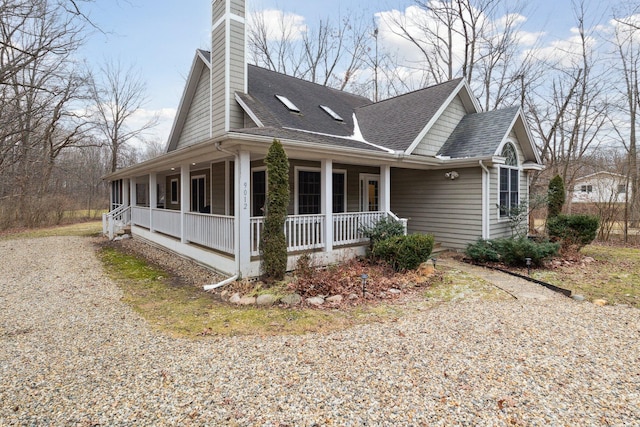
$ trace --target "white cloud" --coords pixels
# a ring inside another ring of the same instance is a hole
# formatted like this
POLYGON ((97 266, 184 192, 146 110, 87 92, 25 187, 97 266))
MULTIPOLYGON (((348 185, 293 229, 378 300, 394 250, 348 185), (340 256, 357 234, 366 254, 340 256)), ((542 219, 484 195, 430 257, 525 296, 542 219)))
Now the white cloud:
POLYGON ((277 41, 283 38, 286 34, 286 38, 293 41, 300 40, 307 31, 308 27, 305 23, 305 18, 298 14, 272 9, 266 9, 252 13, 248 19, 248 24, 250 28, 256 28, 258 24, 264 23, 264 26, 267 30, 267 37, 268 41, 277 41))

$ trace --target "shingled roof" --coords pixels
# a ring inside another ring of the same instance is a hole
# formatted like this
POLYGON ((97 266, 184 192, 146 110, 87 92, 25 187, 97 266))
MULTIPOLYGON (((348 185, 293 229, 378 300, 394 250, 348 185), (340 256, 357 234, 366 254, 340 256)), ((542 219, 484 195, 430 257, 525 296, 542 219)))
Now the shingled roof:
POLYGON ((407 150, 427 124, 432 119, 463 80, 459 78, 372 104, 367 105, 356 109, 357 118, 364 138, 368 141, 394 150, 403 151, 407 150))
POLYGON ((248 69, 248 94, 236 94, 257 117, 264 126, 268 126, 303 130, 309 132, 347 137, 354 135, 354 125, 353 116, 355 108, 364 105, 372 103, 369 99, 282 74, 249 64, 248 69), (290 111, 282 102, 277 99, 275 95, 280 95, 285 97, 298 107, 299 113, 290 111), (343 120, 336 120, 321 108, 321 105, 328 107, 340 116, 343 120))
POLYGON ((464 158, 490 156, 494 155, 498 147, 510 130, 515 118, 519 111, 519 107, 511 107, 503 109, 486 112, 470 114, 466 115, 461 121, 438 152, 439 156, 447 156, 451 158, 464 158))

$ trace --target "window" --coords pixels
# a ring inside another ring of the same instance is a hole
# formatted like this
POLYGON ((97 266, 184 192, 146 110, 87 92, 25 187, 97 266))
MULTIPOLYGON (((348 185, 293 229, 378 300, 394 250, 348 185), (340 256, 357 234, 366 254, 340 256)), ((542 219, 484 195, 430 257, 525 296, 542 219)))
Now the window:
POLYGON ((191 178, 191 212, 205 212, 206 202, 206 180, 204 174, 199 176, 195 176, 191 178))
POLYGON ((179 202, 179 184, 178 186, 179 180, 176 178, 170 180, 170 199, 172 204, 178 204, 179 202))
POLYGON ((618 184, 618 194, 625 194, 626 192, 626 188, 625 184, 618 184))
POLYGON ((334 111, 329 107, 322 105, 320 105, 320 108, 324 111, 335 120, 340 122, 344 121, 343 118, 334 111))
POLYGON ((321 211, 321 173, 318 171, 298 170, 298 214, 319 214, 321 211))
POLYGON ((501 155, 505 158, 505 162, 504 166, 500 166, 499 175, 499 210, 501 218, 507 217, 511 214, 511 210, 515 208, 519 205, 519 173, 517 155, 514 147, 511 143, 507 143, 504 147, 501 155))
POLYGON ((266 169, 256 169, 252 171, 252 181, 251 185, 252 191, 252 216, 257 217, 264 216, 264 211, 266 203, 267 182, 266 179, 266 169))
POLYGON ((360 175, 360 212, 374 212, 379 210, 379 175, 360 175))
POLYGON ((346 212, 346 172, 334 172, 332 176, 332 181, 333 195, 332 200, 333 210, 332 208, 333 213, 339 213, 346 212))
POLYGON ((139 206, 148 206, 147 191, 147 184, 141 183, 137 183, 136 186, 136 205, 139 206))
POLYGON ((275 95, 276 98, 292 112, 299 113, 300 113, 300 109, 292 102, 286 97, 281 95, 275 95))
POLYGON ((591 185, 581 185, 581 192, 586 193, 592 193, 593 191, 593 186, 591 185))

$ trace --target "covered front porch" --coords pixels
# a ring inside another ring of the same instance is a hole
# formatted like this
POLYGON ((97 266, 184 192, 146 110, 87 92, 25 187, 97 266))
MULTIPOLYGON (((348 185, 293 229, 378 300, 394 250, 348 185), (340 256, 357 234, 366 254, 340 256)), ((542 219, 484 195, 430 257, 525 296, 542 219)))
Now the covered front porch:
MULTIPOLYGON (((187 162, 112 182, 112 211, 104 217, 104 232, 112 237, 117 224, 130 224, 132 234, 202 263, 225 274, 252 277, 260 274, 260 244, 264 226, 263 208, 268 190, 264 154, 241 150, 230 152, 218 150, 213 152, 221 157, 197 162, 187 162)), ((371 226, 384 217, 398 218, 390 210, 390 165, 336 163, 331 159, 290 158, 290 181, 291 199, 285 229, 289 259, 288 268, 293 269, 299 255, 311 253, 316 263, 324 265, 343 260, 364 253, 368 240, 363 233, 363 229, 371 226)))

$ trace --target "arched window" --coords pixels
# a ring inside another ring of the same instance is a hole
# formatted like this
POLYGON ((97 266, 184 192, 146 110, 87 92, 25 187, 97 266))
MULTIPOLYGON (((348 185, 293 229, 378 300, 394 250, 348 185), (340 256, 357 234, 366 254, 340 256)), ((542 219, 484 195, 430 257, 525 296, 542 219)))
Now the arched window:
POLYGON ((500 167, 500 172, 499 183, 500 187, 499 192, 499 203, 500 217, 509 217, 512 213, 514 209, 518 207, 519 203, 519 174, 517 153, 512 143, 506 143, 502 151, 501 156, 505 158, 505 164, 500 167))

